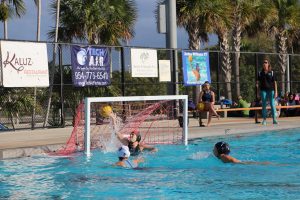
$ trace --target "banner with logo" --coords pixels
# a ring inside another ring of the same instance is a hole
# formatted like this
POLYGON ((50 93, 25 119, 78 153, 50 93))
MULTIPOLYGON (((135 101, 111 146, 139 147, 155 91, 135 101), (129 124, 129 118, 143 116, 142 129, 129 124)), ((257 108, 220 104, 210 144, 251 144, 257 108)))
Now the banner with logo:
POLYGON ((96 47, 89 46, 89 47, 72 46, 71 49, 72 76, 73 85, 77 87, 94 86, 106 86, 111 84, 110 75, 110 58, 108 48, 96 47))
POLYGON ((162 82, 170 82, 171 80, 171 73, 170 60, 159 60, 159 81, 162 82))
POLYGON ((131 51, 131 59, 132 73, 132 77, 158 77, 158 72, 157 55, 157 51, 153 49, 136 49, 132 48, 131 51))
POLYGON ((4 87, 49 87, 48 59, 47 52, 47 48, 45 43, 20 42, 12 41, 0 41, 1 51, 1 85, 4 87))
POLYGON ((184 78, 184 85, 187 86, 200 85, 207 81, 211 82, 210 70, 209 59, 209 53, 207 52, 187 51, 182 51, 182 63, 184 78))

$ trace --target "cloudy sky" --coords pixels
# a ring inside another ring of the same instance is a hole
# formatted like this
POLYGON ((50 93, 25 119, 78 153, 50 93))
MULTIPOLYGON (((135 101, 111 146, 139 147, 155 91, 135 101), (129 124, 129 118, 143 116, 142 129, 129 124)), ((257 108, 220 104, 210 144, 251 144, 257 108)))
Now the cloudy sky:
MULTIPOLYGON (((136 0, 138 11, 138 19, 136 23, 135 30, 135 38, 130 41, 128 45, 133 46, 158 47, 165 48, 165 35, 157 33, 156 24, 154 16, 154 12, 156 3, 156 0, 136 0)), ((19 19, 13 19, 8 21, 8 39, 27 40, 36 40, 36 16, 37 14, 36 7, 33 0, 24 0, 26 4, 27 10, 26 15, 19 19)), ((55 26, 55 16, 51 14, 51 10, 48 4, 51 1, 47 0, 42 0, 42 10, 41 33, 41 41, 50 41, 47 34, 51 28, 55 26)), ((182 29, 178 29, 177 38, 178 36, 178 48, 187 48, 188 44, 188 38, 186 32, 182 29)), ((0 37, 3 38, 3 22, 0 25, 0 37)), ((217 40, 213 37, 211 37, 211 44, 215 44, 217 40)))

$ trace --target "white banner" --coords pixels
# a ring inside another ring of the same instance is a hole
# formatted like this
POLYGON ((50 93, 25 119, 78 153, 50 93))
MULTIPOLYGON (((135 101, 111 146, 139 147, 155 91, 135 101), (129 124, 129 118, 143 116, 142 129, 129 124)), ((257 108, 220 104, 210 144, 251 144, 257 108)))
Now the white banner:
POLYGON ((45 43, 20 42, 12 41, 1 41, 1 67, 2 75, 1 73, 2 81, 2 86, 7 87, 48 87, 49 85, 48 59, 47 54, 47 48, 45 43))
POLYGON ((131 59, 132 73, 132 77, 158 77, 158 73, 157 56, 157 51, 152 49, 131 49, 131 59))
POLYGON ((170 60, 159 60, 159 81, 162 82, 166 81, 170 82, 171 80, 171 73, 170 64, 170 60))

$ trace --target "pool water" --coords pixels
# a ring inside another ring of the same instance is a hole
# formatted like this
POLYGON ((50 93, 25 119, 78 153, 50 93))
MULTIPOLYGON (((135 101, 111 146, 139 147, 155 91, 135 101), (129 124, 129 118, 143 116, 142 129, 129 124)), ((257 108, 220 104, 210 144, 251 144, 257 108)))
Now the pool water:
POLYGON ((157 153, 147 153, 143 154, 145 161, 139 170, 125 169, 111 166, 117 161, 116 153, 105 153, 98 151, 93 151, 93 155, 89 158, 80 153, 69 157, 55 157, 43 156, 0 161, 0 199, 122 199, 257 199, 300 199, 300 129, 291 129, 282 131, 270 132, 252 135, 214 137, 194 140, 187 147, 179 145, 160 145, 157 153), (241 160, 248 161, 269 161, 270 165, 256 165, 224 164, 212 155, 212 148, 214 144, 221 140, 227 141, 231 147, 231 155, 241 160))

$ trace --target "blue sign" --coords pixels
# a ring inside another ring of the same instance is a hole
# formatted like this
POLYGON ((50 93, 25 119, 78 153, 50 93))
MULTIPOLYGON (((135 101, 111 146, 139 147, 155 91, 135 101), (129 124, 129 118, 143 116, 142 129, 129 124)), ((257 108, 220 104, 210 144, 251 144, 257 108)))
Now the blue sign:
POLYGON ((210 72, 209 57, 209 53, 207 52, 187 51, 182 51, 182 63, 184 79, 184 84, 185 86, 189 86, 200 85, 207 81, 211 82, 210 72))
POLYGON ((110 60, 108 48, 96 47, 88 47, 72 46, 71 49, 72 76, 73 85, 77 87, 94 86, 106 86, 111 84, 110 75, 110 60))

